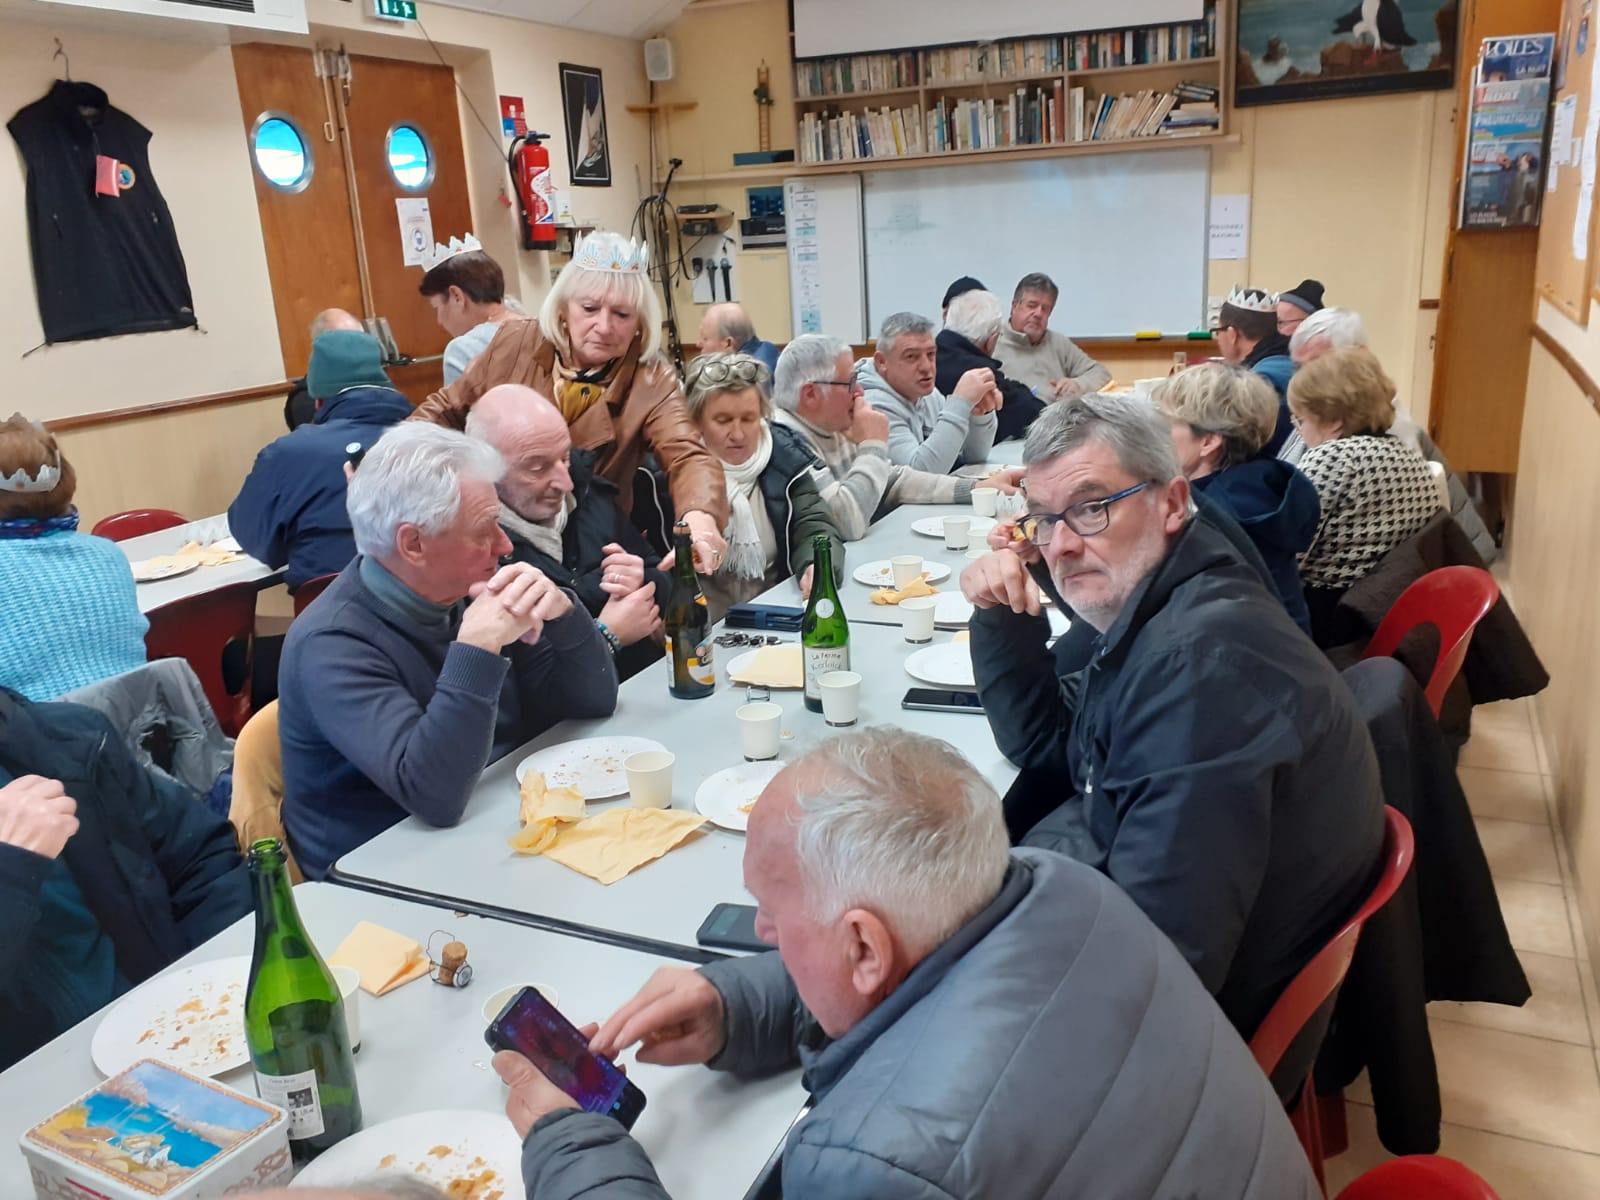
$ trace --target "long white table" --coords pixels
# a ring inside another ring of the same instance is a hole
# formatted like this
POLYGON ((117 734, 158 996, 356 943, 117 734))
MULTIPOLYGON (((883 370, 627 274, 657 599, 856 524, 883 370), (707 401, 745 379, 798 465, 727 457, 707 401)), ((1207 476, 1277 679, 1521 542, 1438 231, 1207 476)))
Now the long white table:
MULTIPOLYGON (((360 920, 369 920, 426 943, 434 929, 447 929, 467 945, 476 976, 468 989, 448 989, 423 978, 380 998, 361 993, 362 1047, 355 1060, 366 1126, 421 1111, 460 1108, 502 1113, 506 1090, 488 1063, 493 1056, 483 1039, 482 1005, 495 991, 517 983, 545 983, 556 990, 561 1010, 578 1024, 609 1017, 665 960, 626 949, 476 917, 461 917, 420 905, 323 884, 303 884, 294 893, 311 936, 324 953, 330 953, 360 920)), ((736 1200, 745 1193, 783 1139, 805 1100, 796 1070, 758 1082, 741 1082, 703 1068, 665 1068, 629 1062, 629 1076, 647 1095, 648 1104, 634 1129, 670 1193, 681 1200, 736 1200)), ((18 1140, 27 1129, 101 1082, 89 1051, 99 1016, 85 1020, 0 1076, 0 1196, 13 1200, 34 1195, 18 1140)), ((239 921, 173 967, 252 952, 254 916, 239 921)), ((230 1086, 253 1096, 254 1082, 248 1066, 220 1077, 230 1086)), ((522 1194, 512 1187, 506 1200, 522 1194)))
MULTIPOLYGON (((262 589, 282 581, 283 569, 274 569, 247 554, 237 561, 217 566, 201 567, 182 575, 136 586, 141 611, 147 613, 166 604, 242 582, 254 583, 262 589)), ((131 563, 178 552, 187 542, 198 541, 207 544, 230 536, 224 514, 120 541, 116 543, 131 563)))
MULTIPOLYGON (((637 735, 655 738, 675 753, 674 807, 692 810, 696 788, 711 774, 742 762, 734 711, 747 700, 746 690, 727 683, 726 662, 740 651, 717 647, 718 688, 710 697, 688 702, 668 695, 666 666, 658 662, 623 685, 616 714, 606 719, 561 724, 483 772, 459 826, 437 831, 411 817, 337 861, 335 879, 358 886, 397 889, 445 903, 474 905, 569 926, 589 927, 623 939, 649 939, 652 950, 704 959, 694 940, 699 926, 717 902, 753 904, 742 880, 743 835, 709 826, 684 845, 607 887, 547 859, 514 854, 506 842, 519 828, 515 765, 535 749, 594 735, 637 735)), ((906 711, 899 706, 906 689, 917 684, 904 670, 905 658, 918 647, 905 643, 898 629, 864 625, 851 631, 852 667, 864 677, 860 725, 894 724, 954 743, 1003 794, 1017 772, 1000 754, 983 715, 906 711)), ((806 711, 799 691, 774 691, 771 698, 786 710, 779 759, 790 761, 833 733, 820 715, 806 711)), ((592 803, 591 812, 628 800, 592 803)), ((953 635, 936 631, 935 644, 953 635)))

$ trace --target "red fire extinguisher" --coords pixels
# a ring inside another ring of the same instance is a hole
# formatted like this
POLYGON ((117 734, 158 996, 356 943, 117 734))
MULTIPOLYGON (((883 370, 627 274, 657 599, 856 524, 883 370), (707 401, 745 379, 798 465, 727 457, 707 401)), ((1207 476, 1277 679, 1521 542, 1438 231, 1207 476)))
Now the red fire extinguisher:
POLYGON ((549 154, 541 143, 552 135, 531 131, 514 139, 508 153, 508 162, 519 204, 523 248, 530 250, 553 250, 556 246, 555 216, 549 154))

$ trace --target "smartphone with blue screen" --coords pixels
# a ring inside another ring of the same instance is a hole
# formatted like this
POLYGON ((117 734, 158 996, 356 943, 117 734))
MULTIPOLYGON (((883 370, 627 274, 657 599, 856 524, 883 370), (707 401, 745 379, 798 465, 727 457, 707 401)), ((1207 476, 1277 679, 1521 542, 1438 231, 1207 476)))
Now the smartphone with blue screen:
POLYGON ((485 1031, 485 1040, 493 1049, 514 1051, 529 1059, 546 1077, 587 1111, 613 1117, 630 1130, 647 1102, 644 1094, 614 1063, 590 1051, 586 1037, 533 987, 522 987, 485 1031))

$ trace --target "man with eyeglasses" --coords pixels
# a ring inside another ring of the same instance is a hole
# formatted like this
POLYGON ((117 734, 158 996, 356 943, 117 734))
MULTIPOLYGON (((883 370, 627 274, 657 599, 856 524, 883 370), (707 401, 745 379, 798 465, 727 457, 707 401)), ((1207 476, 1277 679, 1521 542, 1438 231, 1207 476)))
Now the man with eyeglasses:
POLYGON ((1004 802, 1013 840, 1069 854, 1113 878, 1176 944, 1243 1036, 1250 1037, 1284 987, 1356 909, 1372 885, 1383 842, 1382 793, 1370 737, 1346 685, 1220 530, 1195 515, 1166 421, 1141 397, 1100 395, 1058 402, 1035 422, 1025 446, 1027 512, 1004 526, 1005 546, 966 569, 962 591, 976 607, 970 644, 978 689, 998 745, 1023 772, 1004 802), (1099 633, 1088 667, 1065 672, 1047 647, 1050 629, 1039 608, 1042 584, 1099 633))
POLYGON ((1286 399, 1289 381, 1294 372, 1287 335, 1279 331, 1279 297, 1259 289, 1235 287, 1220 308, 1213 334, 1220 356, 1228 365, 1248 368, 1271 384, 1279 399, 1279 417, 1272 437, 1263 449, 1264 454, 1276 457, 1293 432, 1286 399))

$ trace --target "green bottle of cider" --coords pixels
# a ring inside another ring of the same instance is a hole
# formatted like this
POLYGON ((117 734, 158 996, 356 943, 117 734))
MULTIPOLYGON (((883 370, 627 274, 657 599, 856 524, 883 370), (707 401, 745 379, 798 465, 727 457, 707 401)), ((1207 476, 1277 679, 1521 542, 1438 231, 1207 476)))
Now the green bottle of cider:
POLYGON ((674 697, 688 699, 705 698, 715 690, 715 679, 709 610, 694 567, 690 532, 687 524, 680 522, 674 526, 674 562, 671 588, 664 612, 666 662, 670 671, 669 690, 674 697))
POLYGON ((821 696, 818 681, 825 673, 850 669, 849 634, 848 623, 839 600, 831 560, 831 539, 826 535, 817 535, 814 540, 813 581, 810 597, 801 625, 804 677, 804 704, 813 712, 822 712, 821 696))
POLYGON ((290 886, 283 843, 274 837, 253 842, 247 857, 254 887, 257 921, 256 938, 245 1003, 246 1031, 260 1097, 288 1111, 292 1160, 301 1165, 362 1128, 362 1114, 343 1002, 334 977, 305 932, 290 886))

